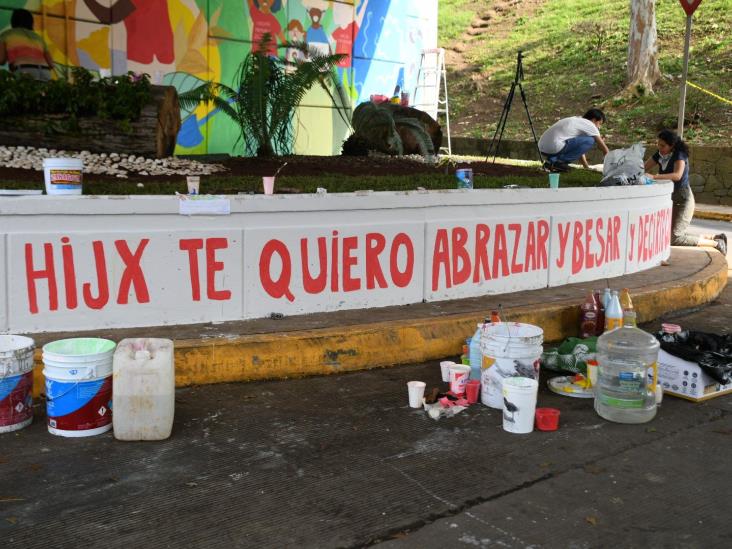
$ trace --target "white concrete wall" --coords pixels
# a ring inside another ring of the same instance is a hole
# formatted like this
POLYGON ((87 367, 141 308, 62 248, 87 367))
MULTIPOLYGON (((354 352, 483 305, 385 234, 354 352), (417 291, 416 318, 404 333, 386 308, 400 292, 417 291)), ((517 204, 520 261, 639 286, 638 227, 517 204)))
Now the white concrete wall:
POLYGON ((230 216, 181 216, 176 197, 151 196, 99 197, 16 197, 0 199, 0 331, 17 333, 193 323, 265 317, 272 313, 295 314, 384 306, 496 294, 616 276, 653 267, 670 254, 671 184, 622 188, 467 190, 360 193, 321 195, 230 196, 230 216))

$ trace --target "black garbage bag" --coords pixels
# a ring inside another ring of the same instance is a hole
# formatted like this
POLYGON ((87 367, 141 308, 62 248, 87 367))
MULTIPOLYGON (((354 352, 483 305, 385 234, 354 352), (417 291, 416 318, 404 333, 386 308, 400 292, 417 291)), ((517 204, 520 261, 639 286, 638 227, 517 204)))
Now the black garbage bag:
POLYGON ((659 332, 656 336, 660 343, 662 349, 670 354, 691 362, 698 363, 702 370, 716 381, 722 384, 732 383, 732 335, 719 335, 710 333, 685 330, 674 334, 659 332))

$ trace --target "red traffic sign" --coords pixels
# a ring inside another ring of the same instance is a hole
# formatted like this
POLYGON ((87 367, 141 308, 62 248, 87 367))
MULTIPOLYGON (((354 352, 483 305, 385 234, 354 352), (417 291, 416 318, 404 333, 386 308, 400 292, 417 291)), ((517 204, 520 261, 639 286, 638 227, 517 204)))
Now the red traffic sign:
POLYGON ((679 0, 684 10, 690 18, 694 12, 700 4, 702 0, 679 0))

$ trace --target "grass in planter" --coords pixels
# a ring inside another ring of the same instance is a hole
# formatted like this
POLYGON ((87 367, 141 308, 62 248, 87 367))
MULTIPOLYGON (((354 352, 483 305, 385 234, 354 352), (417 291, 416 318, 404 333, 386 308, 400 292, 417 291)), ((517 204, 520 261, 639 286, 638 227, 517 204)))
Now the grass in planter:
MULTIPOLYGON (((423 174, 412 176, 373 176, 345 177, 341 175, 327 174, 317 177, 284 176, 277 179, 275 191, 285 193, 314 193, 319 186, 325 188, 330 192, 351 192, 359 190, 386 191, 399 191, 414 190, 420 187, 431 190, 448 189, 456 189, 456 181, 454 175, 435 174, 423 174)), ((172 195, 186 192, 186 184, 183 177, 178 181, 151 181, 143 182, 144 187, 137 187, 140 180, 133 176, 128 180, 107 181, 94 179, 90 176, 85 179, 83 190, 85 195, 172 195)), ((214 194, 262 193, 262 179, 254 176, 242 177, 213 175, 201 177, 201 193, 214 194)), ((548 181, 545 174, 537 172, 537 176, 516 176, 496 177, 476 175, 474 183, 475 188, 486 189, 500 189, 507 185, 532 188, 548 188, 548 181)), ((601 177, 599 173, 583 170, 575 170, 561 175, 560 185, 567 187, 583 187, 598 185, 601 177)), ((36 182, 0 182, 0 188, 11 189, 44 189, 42 177, 36 182)))

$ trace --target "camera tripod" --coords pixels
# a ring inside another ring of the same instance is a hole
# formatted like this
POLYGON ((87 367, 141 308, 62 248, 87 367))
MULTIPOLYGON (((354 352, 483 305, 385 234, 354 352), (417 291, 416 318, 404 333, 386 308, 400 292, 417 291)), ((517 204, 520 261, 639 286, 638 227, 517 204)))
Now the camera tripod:
POLYGON ((493 164, 495 162, 498 151, 503 135, 514 97, 516 88, 518 87, 528 120, 540 162, 544 162, 538 144, 538 140, 534 128, 522 82, 524 75, 522 60, 523 60, 523 52, 519 49, 517 57, 517 66, 514 80, 512 84, 508 95, 504 103, 503 109, 497 127, 486 156, 486 162, 493 151, 493 164))

